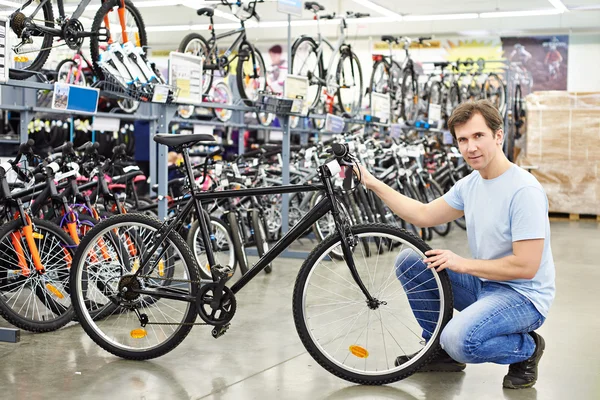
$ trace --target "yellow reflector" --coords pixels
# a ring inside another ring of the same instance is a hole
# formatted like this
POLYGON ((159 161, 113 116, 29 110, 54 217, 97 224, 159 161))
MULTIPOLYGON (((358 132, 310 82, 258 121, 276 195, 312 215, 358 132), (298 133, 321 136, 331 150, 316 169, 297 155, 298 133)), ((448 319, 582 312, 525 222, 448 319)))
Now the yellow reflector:
POLYGON ((369 352, 364 348, 360 346, 356 345, 351 345, 349 348, 350 352, 355 356, 359 358, 366 358, 369 356, 369 352))
POLYGON ((45 236, 39 233, 33 232, 33 238, 36 239, 43 239, 44 237, 45 236))
POLYGON ((161 260, 160 259, 158 266, 158 272, 159 276, 163 277, 164 275, 164 262, 161 260))
POLYGON ((130 332, 130 336, 135 339, 141 339, 147 336, 147 331, 144 329, 135 329, 130 332))
POLYGON ((211 264, 207 263, 205 269, 209 271, 210 271, 210 265, 211 264))
POLYGON ((64 295, 54 286, 48 283, 47 285, 46 283, 46 287, 50 293, 51 292, 54 295, 60 299, 64 299, 64 295))
POLYGON ((132 270, 132 273, 138 272, 136 271, 138 270, 140 265, 139 264, 139 259, 135 259, 134 262, 132 270))

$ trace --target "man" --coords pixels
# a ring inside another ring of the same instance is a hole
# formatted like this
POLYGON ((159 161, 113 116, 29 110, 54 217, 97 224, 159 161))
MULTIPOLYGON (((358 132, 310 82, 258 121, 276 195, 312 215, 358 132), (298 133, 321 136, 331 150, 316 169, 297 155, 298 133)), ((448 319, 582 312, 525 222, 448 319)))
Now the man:
MULTIPOLYGON (((447 271, 451 281, 455 308, 459 311, 443 330, 440 339, 443 351, 421 371, 462 371, 467 363, 491 362, 511 365, 502 385, 507 388, 531 388, 537 380, 538 364, 545 347, 543 338, 533 331, 543 325, 555 294, 555 271, 551 251, 547 198, 540 184, 532 175, 510 162, 501 150, 504 137, 502 118, 494 106, 487 100, 459 104, 449 119, 448 124, 465 160, 475 171, 462 179, 444 196, 426 205, 401 195, 374 177, 365 169, 360 166, 361 180, 404 220, 421 227, 428 227, 449 222, 465 215, 469 245, 473 259, 462 258, 449 250, 432 250, 425 253, 427 267, 447 271)), ((405 286, 409 278, 401 272, 407 269, 405 264, 415 263, 399 256, 397 275, 405 286)), ((397 366, 412 356, 399 356, 396 361, 397 366)), ((417 317, 418 310, 412 309, 417 317)))
POLYGON ((512 62, 519 62, 524 66, 527 64, 532 57, 531 53, 528 52, 523 45, 522 45, 518 43, 514 45, 513 50, 510 55, 508 59, 512 62))

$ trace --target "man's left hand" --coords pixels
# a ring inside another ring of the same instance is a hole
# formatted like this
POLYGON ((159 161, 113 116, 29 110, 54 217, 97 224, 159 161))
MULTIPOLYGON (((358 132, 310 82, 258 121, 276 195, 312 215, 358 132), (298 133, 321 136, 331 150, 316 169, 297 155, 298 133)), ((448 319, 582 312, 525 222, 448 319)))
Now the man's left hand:
POLYGON ((447 268, 453 271, 460 273, 465 273, 464 269, 465 263, 465 259, 457 255, 449 250, 443 250, 435 249, 426 252, 425 255, 428 257, 423 261, 428 264, 428 268, 435 268, 436 271, 439 272, 447 268))

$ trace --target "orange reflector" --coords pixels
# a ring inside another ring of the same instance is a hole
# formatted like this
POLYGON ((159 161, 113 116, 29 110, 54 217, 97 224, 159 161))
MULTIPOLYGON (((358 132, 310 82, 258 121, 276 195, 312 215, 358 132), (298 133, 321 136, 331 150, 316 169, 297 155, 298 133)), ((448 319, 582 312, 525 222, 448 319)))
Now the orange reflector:
POLYGON ((158 272, 159 276, 163 277, 164 275, 164 270, 165 270, 164 266, 164 262, 161 260, 158 265, 158 272))
POLYGON ((349 348, 350 352, 355 356, 359 358, 366 358, 369 356, 369 352, 364 348, 360 346, 356 345, 351 345, 349 348))
POLYGON ((48 283, 47 285, 46 283, 46 287, 50 293, 51 292, 54 295, 60 299, 64 299, 64 295, 54 286, 48 283))
POLYGON ((144 329, 135 329, 130 332, 130 336, 135 339, 141 339, 147 336, 147 331, 144 329))
POLYGON ((210 271, 210 265, 208 262, 206 265, 206 270, 210 271))

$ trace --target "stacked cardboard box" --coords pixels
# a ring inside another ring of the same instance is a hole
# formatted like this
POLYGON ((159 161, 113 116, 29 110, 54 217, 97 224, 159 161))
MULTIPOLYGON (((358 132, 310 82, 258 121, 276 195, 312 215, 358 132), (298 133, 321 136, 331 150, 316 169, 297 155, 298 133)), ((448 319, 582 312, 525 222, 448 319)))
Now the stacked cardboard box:
POLYGON ((531 171, 545 188, 549 200, 549 210, 553 212, 600 215, 600 93, 578 93, 559 91, 550 91, 546 92, 536 92, 527 96, 527 124, 525 148, 519 161, 520 165, 537 165, 540 169, 531 171))

